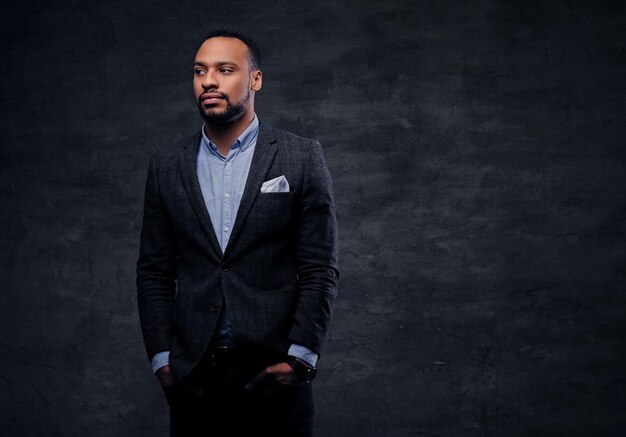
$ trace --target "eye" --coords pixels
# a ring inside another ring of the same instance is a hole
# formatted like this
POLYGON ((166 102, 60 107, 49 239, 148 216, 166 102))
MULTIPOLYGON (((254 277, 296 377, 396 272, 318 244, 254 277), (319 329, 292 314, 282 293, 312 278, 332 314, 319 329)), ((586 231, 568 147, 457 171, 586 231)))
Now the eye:
POLYGON ((201 75, 205 74, 205 71, 201 69, 195 69, 194 72, 196 75, 201 75))
POLYGON ((233 72, 233 70, 229 68, 224 68, 220 69, 220 72, 223 73, 229 74, 233 72))

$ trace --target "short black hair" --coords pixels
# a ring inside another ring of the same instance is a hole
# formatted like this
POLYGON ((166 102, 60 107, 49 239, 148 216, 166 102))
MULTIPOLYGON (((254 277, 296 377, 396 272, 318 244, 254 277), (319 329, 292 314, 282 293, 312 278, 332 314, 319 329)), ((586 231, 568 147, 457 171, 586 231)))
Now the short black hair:
POLYGON ((248 46, 250 70, 260 69, 261 65, 261 56, 260 51, 255 41, 249 37, 231 29, 225 28, 221 28, 212 31, 206 36, 205 41, 211 38, 220 37, 237 38, 248 46))

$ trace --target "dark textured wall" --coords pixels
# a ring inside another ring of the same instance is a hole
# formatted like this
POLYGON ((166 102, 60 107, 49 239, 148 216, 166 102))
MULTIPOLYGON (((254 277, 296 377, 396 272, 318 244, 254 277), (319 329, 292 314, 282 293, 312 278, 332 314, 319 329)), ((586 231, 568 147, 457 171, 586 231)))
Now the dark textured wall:
POLYGON ((318 436, 618 436, 626 432, 626 188, 625 145, 626 62, 624 2, 377 1, 255 2, 143 1, 18 2, 1 6, 1 173, 0 409, 0 436, 166 436, 168 407, 146 359, 138 323, 134 280, 147 163, 152 151, 201 127, 191 89, 191 62, 204 33, 219 25, 235 26, 258 39, 265 58, 263 91, 257 97, 257 113, 263 121, 321 141, 334 179, 341 241, 340 295, 315 390, 318 436))

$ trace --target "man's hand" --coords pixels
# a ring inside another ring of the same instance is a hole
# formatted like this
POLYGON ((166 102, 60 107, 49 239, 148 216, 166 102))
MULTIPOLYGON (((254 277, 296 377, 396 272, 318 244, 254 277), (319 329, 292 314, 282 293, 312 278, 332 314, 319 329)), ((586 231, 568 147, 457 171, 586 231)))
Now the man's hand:
POLYGON ((173 374, 170 365, 166 365, 157 370, 156 375, 159 381, 163 387, 167 387, 172 385, 177 381, 173 374))
POLYGON ((301 377, 287 362, 282 362, 270 366, 264 369, 244 386, 247 390, 251 390, 267 379, 270 378, 279 383, 287 385, 296 385, 303 382, 301 377))

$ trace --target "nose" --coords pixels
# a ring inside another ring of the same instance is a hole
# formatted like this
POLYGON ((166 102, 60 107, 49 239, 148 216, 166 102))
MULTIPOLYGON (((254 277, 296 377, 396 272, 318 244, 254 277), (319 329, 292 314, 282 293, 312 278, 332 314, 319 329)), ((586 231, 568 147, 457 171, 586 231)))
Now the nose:
POLYGON ((214 71, 211 69, 206 72, 206 73, 203 78, 202 83, 202 87, 205 89, 217 89, 218 87, 217 76, 214 71))

